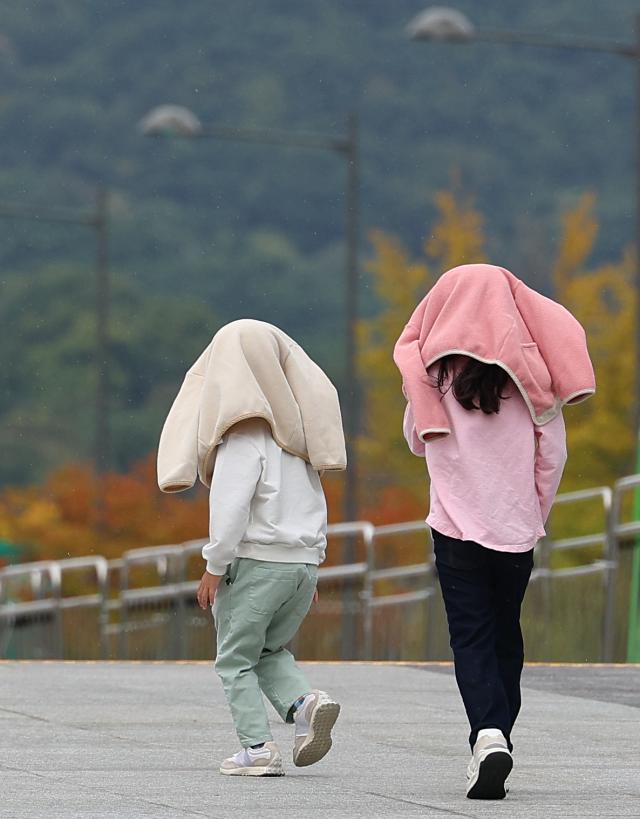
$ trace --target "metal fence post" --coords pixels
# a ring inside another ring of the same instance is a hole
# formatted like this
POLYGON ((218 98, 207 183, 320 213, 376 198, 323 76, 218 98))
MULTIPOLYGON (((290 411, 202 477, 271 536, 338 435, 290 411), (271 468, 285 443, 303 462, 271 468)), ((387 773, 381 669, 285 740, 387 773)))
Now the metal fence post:
POLYGON ((99 633, 100 653, 101 659, 106 660, 108 657, 108 644, 107 629, 109 614, 108 612, 109 572, 108 562, 104 558, 100 564, 96 566, 98 587, 102 602, 99 609, 98 621, 99 633))
MULTIPOLYGON (((621 515, 621 498, 623 491, 640 486, 640 475, 636 474, 616 481, 614 489, 612 520, 612 538, 615 544, 615 548, 619 549, 620 540, 634 538, 632 566, 629 595, 629 611, 627 633, 627 662, 640 662, 640 545, 638 545, 638 537, 640 533, 640 520, 635 520, 630 523, 622 523, 620 519, 621 515)), ((637 518, 637 506, 634 505, 634 518, 637 518)))
MULTIPOLYGON (((367 657, 367 577, 371 552, 371 541, 374 528, 369 521, 357 521, 352 522, 331 524, 327 528, 327 538, 333 536, 354 538, 359 535, 363 538, 366 553, 364 562, 352 562, 319 570, 319 579, 341 578, 347 581, 354 579, 363 578, 363 589, 357 597, 359 613, 363 620, 363 632, 362 651, 367 657)), ((342 600, 348 604, 343 609, 343 629, 341 655, 343 659, 354 659, 359 654, 358 647, 357 631, 351 619, 354 612, 349 610, 351 602, 355 597, 349 592, 342 600)))
POLYGON ((373 572, 375 569, 375 529, 371 524, 367 524, 367 527, 364 533, 364 537, 366 552, 366 560, 367 568, 364 578, 363 589, 361 596, 363 611, 364 652, 364 660, 373 660, 373 609, 372 605, 373 591, 373 572))
POLYGON ((177 564, 175 581, 179 590, 175 602, 174 616, 175 620, 173 632, 172 649, 173 659, 187 659, 184 651, 186 632, 185 626, 186 618, 186 605, 183 590, 183 586, 186 580, 186 555, 182 545, 176 553, 176 560, 177 564))
POLYGON ((369 644, 367 658, 373 658, 373 618, 375 609, 390 606, 400 606, 412 604, 422 601, 427 601, 426 609, 430 608, 430 601, 433 596, 433 564, 429 560, 419 564, 414 564, 383 569, 376 568, 375 544, 382 537, 403 534, 410 534, 420 532, 428 532, 428 528, 424 520, 384 525, 372 528, 371 551, 367 580, 367 624, 369 644), (423 576, 427 578, 427 587, 417 592, 410 592, 378 596, 374 595, 374 584, 376 580, 405 580, 423 576))
POLYGON ((126 592, 128 588, 129 578, 129 565, 126 559, 123 559, 122 565, 120 571, 120 607, 119 638, 118 642, 119 648, 119 660, 129 660, 128 651, 129 647, 128 642, 128 613, 126 592))
POLYGON ((614 515, 614 493, 607 487, 603 487, 602 492, 605 517, 605 532, 604 555, 608 565, 605 571, 605 605, 603 623, 602 652, 602 658, 604 662, 612 662, 614 657, 616 610, 616 593, 617 571, 619 557, 617 540, 615 536, 615 527, 613 523, 614 515))

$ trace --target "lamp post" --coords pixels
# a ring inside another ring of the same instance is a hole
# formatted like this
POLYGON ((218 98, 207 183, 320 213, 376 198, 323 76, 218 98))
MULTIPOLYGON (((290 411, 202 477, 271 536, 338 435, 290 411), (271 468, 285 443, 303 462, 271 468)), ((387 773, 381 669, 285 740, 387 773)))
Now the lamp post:
MULTIPOLYGON (((477 29, 465 14, 451 7, 431 7, 416 16, 408 25, 407 32, 411 39, 467 44, 475 42, 483 42, 507 45, 519 45, 595 53, 605 53, 629 59, 634 62, 635 103, 634 107, 635 183, 635 227, 634 234, 635 256, 634 286, 635 306, 635 324, 634 331, 635 353, 634 428, 638 437, 636 448, 636 472, 640 472, 640 15, 636 15, 634 23, 634 41, 626 43, 572 36, 543 35, 529 32, 486 29, 477 29)), ((640 662, 640 540, 634 547, 627 654, 630 661, 640 662)), ((611 646, 613 634, 614 588, 610 581, 607 599, 609 632, 604 635, 605 645, 611 646)), ((640 492, 636 491, 635 502, 636 519, 640 518, 640 492)))
MULTIPOLYGON (((100 477, 107 471, 110 461, 110 435, 109 412, 110 384, 109 323, 110 281, 108 259, 108 194, 105 188, 98 188, 94 210, 83 213, 74 212, 61 208, 32 208, 0 203, 0 219, 18 219, 45 223, 78 225, 91 228, 95 232, 96 247, 95 270, 95 313, 96 317, 95 338, 95 360, 97 376, 96 383, 93 458, 96 473, 100 477)), ((98 505, 100 508, 103 500, 99 498, 98 505)))
MULTIPOLYGON (((358 512, 357 494, 358 474, 356 441, 359 430, 359 413, 356 329, 358 314, 358 291, 359 189, 359 135, 357 114, 351 113, 348 118, 345 136, 330 136, 313 133, 295 133, 283 130, 204 126, 192 111, 182 106, 162 105, 150 111, 139 123, 139 129, 146 136, 162 137, 205 138, 293 148, 328 151, 343 157, 346 163, 345 204, 345 289, 344 293, 345 317, 345 370, 346 380, 345 399, 346 443, 348 466, 345 482, 344 516, 346 521, 356 521, 358 512)), ((352 545, 347 545, 347 562, 355 560, 352 545)))

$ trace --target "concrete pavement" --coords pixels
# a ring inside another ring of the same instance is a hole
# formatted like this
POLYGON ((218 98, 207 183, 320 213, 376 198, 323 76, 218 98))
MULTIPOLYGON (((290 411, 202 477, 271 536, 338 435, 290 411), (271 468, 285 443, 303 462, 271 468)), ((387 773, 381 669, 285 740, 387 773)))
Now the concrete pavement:
POLYGON ((511 791, 504 802, 473 802, 464 797, 465 771, 468 760, 467 726, 450 665, 303 664, 313 684, 332 692, 343 704, 332 752, 314 768, 296 769, 290 761, 291 728, 273 720, 275 737, 285 758, 287 776, 277 779, 224 778, 217 773, 218 761, 238 749, 221 687, 209 663, 82 663, 0 662, 0 817, 11 819, 70 817, 217 817, 387 817, 569 819, 640 817, 640 669, 636 667, 530 667, 525 670, 523 709, 515 734, 515 768, 509 780, 511 791))

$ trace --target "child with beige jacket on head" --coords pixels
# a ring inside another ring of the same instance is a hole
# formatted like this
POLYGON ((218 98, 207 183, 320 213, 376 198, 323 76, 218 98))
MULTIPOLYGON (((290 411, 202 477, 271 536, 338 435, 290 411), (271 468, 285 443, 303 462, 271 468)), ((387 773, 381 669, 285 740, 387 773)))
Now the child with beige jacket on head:
POLYGON ((219 771, 224 775, 283 776, 282 757, 272 738, 262 695, 266 695, 284 721, 295 724, 293 762, 303 767, 321 760, 332 746, 331 731, 341 708, 327 693, 312 688, 285 645, 294 637, 316 596, 317 566, 325 559, 327 506, 318 473, 347 467, 338 396, 328 377, 291 338, 274 326, 254 320, 241 320, 222 327, 187 375, 163 428, 158 455, 158 482, 164 492, 180 491, 193 485, 197 473, 210 490, 210 537, 202 552, 207 564, 196 595, 203 610, 212 605, 217 634, 216 670, 222 681, 242 750, 223 761, 219 771))

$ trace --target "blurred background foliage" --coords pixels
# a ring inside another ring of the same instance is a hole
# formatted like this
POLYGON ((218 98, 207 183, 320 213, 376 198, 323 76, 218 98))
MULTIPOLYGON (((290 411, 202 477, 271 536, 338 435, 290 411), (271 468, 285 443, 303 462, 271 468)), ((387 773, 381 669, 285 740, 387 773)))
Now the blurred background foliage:
MULTIPOLYGON (((135 300, 130 300, 129 322, 123 323, 122 338, 154 340, 147 359, 125 356, 116 373, 131 403, 122 409, 123 425, 115 430, 120 447, 129 445, 131 453, 152 450, 149 456, 130 467, 128 473, 108 475, 102 487, 106 499, 100 522, 96 519, 97 497, 101 489, 88 466, 68 465, 55 470, 41 486, 13 487, 0 492, 0 540, 35 545, 35 556, 63 557, 92 551, 112 556, 142 543, 149 545, 204 536, 207 518, 207 492, 198 487, 183 497, 161 495, 156 487, 153 449, 158 425, 146 426, 147 438, 139 440, 135 427, 152 414, 150 407, 173 396, 177 385, 169 379, 170 368, 179 369, 180 334, 189 332, 186 325, 179 327, 162 312, 169 308, 162 299, 153 303, 148 325, 134 322, 135 300), (147 378, 151 359, 159 357, 165 366, 162 392, 147 378), (177 335, 162 336, 163 318, 177 335)), ((358 442, 360 466, 360 518, 381 524, 421 518, 426 512, 424 461, 410 454, 400 431, 404 404, 400 378, 390 352, 412 309, 442 270, 453 264, 485 259, 484 220, 469 197, 459 192, 440 192, 436 197, 437 219, 420 255, 414 258, 398 238, 377 230, 372 232, 368 269, 378 306, 375 315, 361 321, 357 332, 364 427, 358 442)), ((570 455, 560 491, 613 483, 622 474, 633 471, 633 347, 629 344, 634 320, 631 256, 626 252, 617 262, 593 267, 587 261, 597 235, 594 197, 588 193, 562 217, 561 238, 553 268, 555 289, 587 329, 599 391, 593 400, 565 410, 570 455)), ((560 508, 553 519, 566 536, 602 531, 601 510, 596 506, 576 517, 572 508, 560 508)), ((66 338, 83 334, 69 312, 64 323, 68 333, 52 351, 43 342, 33 352, 46 380, 64 359, 66 338)), ((79 386, 69 375, 57 384, 51 375, 50 382, 42 381, 48 407, 61 408, 79 386)), ((339 521, 343 497, 343 476, 334 474, 325 479, 331 521, 339 521)), ((66 416, 62 410, 57 429, 63 441, 84 430, 76 428, 76 416, 66 416)), ((191 306, 190 320, 206 339, 207 317, 196 304, 191 306)), ((31 434, 23 429, 15 446, 23 452, 31 434)), ((40 430, 43 440, 60 440, 44 427, 40 430)), ((41 458, 36 439, 33 443, 33 459, 41 458)), ((35 395, 33 414, 43 407, 35 395)), ((79 373, 82 360, 72 369, 79 373)))
MULTIPOLYGON (((16 543, 97 547, 103 539, 125 547, 191 536, 205 525, 198 492, 183 501, 158 497, 151 463, 161 424, 185 370, 221 324, 244 315, 272 321, 296 337, 343 387, 344 166, 335 157, 304 151, 201 140, 148 140, 135 130, 148 109, 167 102, 190 106, 208 124, 342 134, 349 111, 359 111, 362 133, 362 313, 359 334, 365 417, 361 440, 363 516, 382 522, 424 515, 423 464, 405 451, 400 431, 402 400, 390 348, 414 305, 441 271, 457 263, 484 258, 507 267, 533 286, 567 304, 587 327, 600 387, 597 399, 566 412, 571 453, 563 489, 606 483, 633 469, 631 417, 632 383, 632 212, 632 67, 608 55, 409 43, 403 27, 424 5, 414 0, 223 2, 29 0, 6 6, 0 19, 1 203, 91 209, 98 184, 111 191, 112 345, 112 501, 101 533, 94 530, 90 495, 94 381, 93 243, 90 232, 77 227, 0 219, 0 444, 0 537, 16 543), (130 498, 149 480, 145 502, 121 508, 117 497, 130 498)), ((593 0, 542 0, 535 4, 457 2, 477 25, 631 39, 634 2, 621 0, 605 9, 593 0)), ((341 484, 328 483, 334 518, 339 516, 341 484)))

